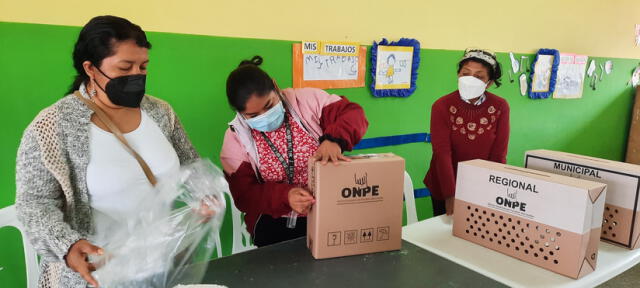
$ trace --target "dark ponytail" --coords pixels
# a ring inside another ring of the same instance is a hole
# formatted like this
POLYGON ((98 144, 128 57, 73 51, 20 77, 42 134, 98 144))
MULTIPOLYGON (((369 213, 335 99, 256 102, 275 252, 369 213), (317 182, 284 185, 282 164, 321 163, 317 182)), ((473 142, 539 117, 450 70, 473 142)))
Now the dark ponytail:
POLYGON ((259 66, 263 63, 263 59, 261 56, 257 55, 248 60, 245 60, 241 61, 238 67, 240 67, 246 65, 250 65, 259 66))
POLYGON ((100 67, 102 60, 116 53, 113 49, 115 42, 120 42, 128 40, 134 40, 137 45, 144 48, 151 49, 151 43, 147 40, 145 32, 137 25, 124 18, 113 16, 98 16, 93 18, 83 27, 75 44, 73 54, 74 67, 77 74, 74 81, 69 90, 68 94, 79 89, 80 85, 89 80, 89 76, 85 72, 83 65, 83 61, 90 61, 95 67, 100 67))
POLYGON ((263 58, 260 56, 255 56, 249 60, 243 60, 235 70, 231 72, 227 79, 226 86, 226 91, 229 104, 237 111, 244 111, 246 107, 246 103, 251 96, 254 95, 261 97, 268 95, 272 91, 276 89, 272 79, 268 74, 258 67, 263 63, 263 58))

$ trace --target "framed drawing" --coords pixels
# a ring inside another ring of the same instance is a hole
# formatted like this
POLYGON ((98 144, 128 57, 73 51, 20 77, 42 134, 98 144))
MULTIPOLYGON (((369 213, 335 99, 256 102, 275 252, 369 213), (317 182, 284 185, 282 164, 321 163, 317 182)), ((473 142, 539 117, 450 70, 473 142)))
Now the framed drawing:
POLYGON ((409 97, 416 89, 417 72, 420 61, 420 43, 414 39, 402 38, 398 41, 394 42, 388 42, 386 38, 378 43, 374 42, 372 47, 371 56, 371 71, 372 79, 371 88, 372 94, 376 97, 409 97))
POLYGON ((560 59, 559 51, 554 49, 540 49, 537 54, 532 65, 531 84, 529 88, 529 97, 533 99, 545 99, 550 97, 554 93, 555 89, 560 59))

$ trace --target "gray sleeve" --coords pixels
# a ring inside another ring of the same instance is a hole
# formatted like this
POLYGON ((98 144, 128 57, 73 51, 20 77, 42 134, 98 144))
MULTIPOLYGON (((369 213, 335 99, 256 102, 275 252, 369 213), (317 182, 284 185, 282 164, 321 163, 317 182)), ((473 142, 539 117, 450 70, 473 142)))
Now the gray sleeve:
POLYGON ((188 137, 178 117, 172 109, 170 113, 173 113, 173 130, 171 136, 171 141, 178 156, 181 165, 188 164, 200 158, 199 154, 195 149, 188 137))
POLYGON ((72 244, 83 238, 80 233, 74 230, 65 222, 62 210, 65 204, 63 192, 61 187, 53 175, 44 165, 40 148, 36 139, 34 128, 28 127, 24 134, 18 150, 16 172, 16 205, 17 217, 25 228, 29 239, 40 255, 49 255, 53 254, 62 261, 72 244))

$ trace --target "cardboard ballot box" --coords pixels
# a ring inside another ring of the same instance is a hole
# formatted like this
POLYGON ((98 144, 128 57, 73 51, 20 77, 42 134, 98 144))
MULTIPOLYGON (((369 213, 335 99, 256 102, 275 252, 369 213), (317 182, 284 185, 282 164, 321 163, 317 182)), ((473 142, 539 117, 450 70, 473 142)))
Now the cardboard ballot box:
POLYGON ((601 238, 608 241, 632 249, 639 248, 640 228, 640 215, 637 210, 638 206, 640 186, 640 166, 632 164, 555 151, 543 150, 526 151, 525 164, 528 168, 604 183, 608 185, 601 238))
POLYGON ((363 155, 351 156, 352 162, 341 162, 337 167, 332 163, 324 165, 312 160, 309 164, 309 187, 316 200, 307 218, 307 244, 313 256, 317 259, 395 250, 401 249, 401 234, 403 203, 404 171, 405 167, 404 159, 393 154, 367 154, 363 155))
POLYGON ((453 235, 563 275, 574 278, 579 278, 595 270, 596 266, 599 239, 606 192, 606 184, 584 180, 481 160, 472 160, 458 164, 458 169, 454 210, 453 235))

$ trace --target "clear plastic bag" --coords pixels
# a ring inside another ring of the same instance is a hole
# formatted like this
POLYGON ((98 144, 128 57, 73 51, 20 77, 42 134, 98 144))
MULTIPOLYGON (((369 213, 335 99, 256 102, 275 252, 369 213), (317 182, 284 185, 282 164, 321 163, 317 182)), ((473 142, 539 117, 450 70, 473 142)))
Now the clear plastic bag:
POLYGON ((141 201, 135 214, 127 215, 125 223, 107 235, 104 255, 89 258, 98 269, 92 274, 102 287, 172 287, 176 284, 200 283, 215 247, 216 239, 224 216, 226 205, 224 193, 228 193, 229 188, 222 171, 208 160, 199 160, 191 164, 181 167, 179 173, 168 179, 163 179, 155 188, 157 194, 141 201))

